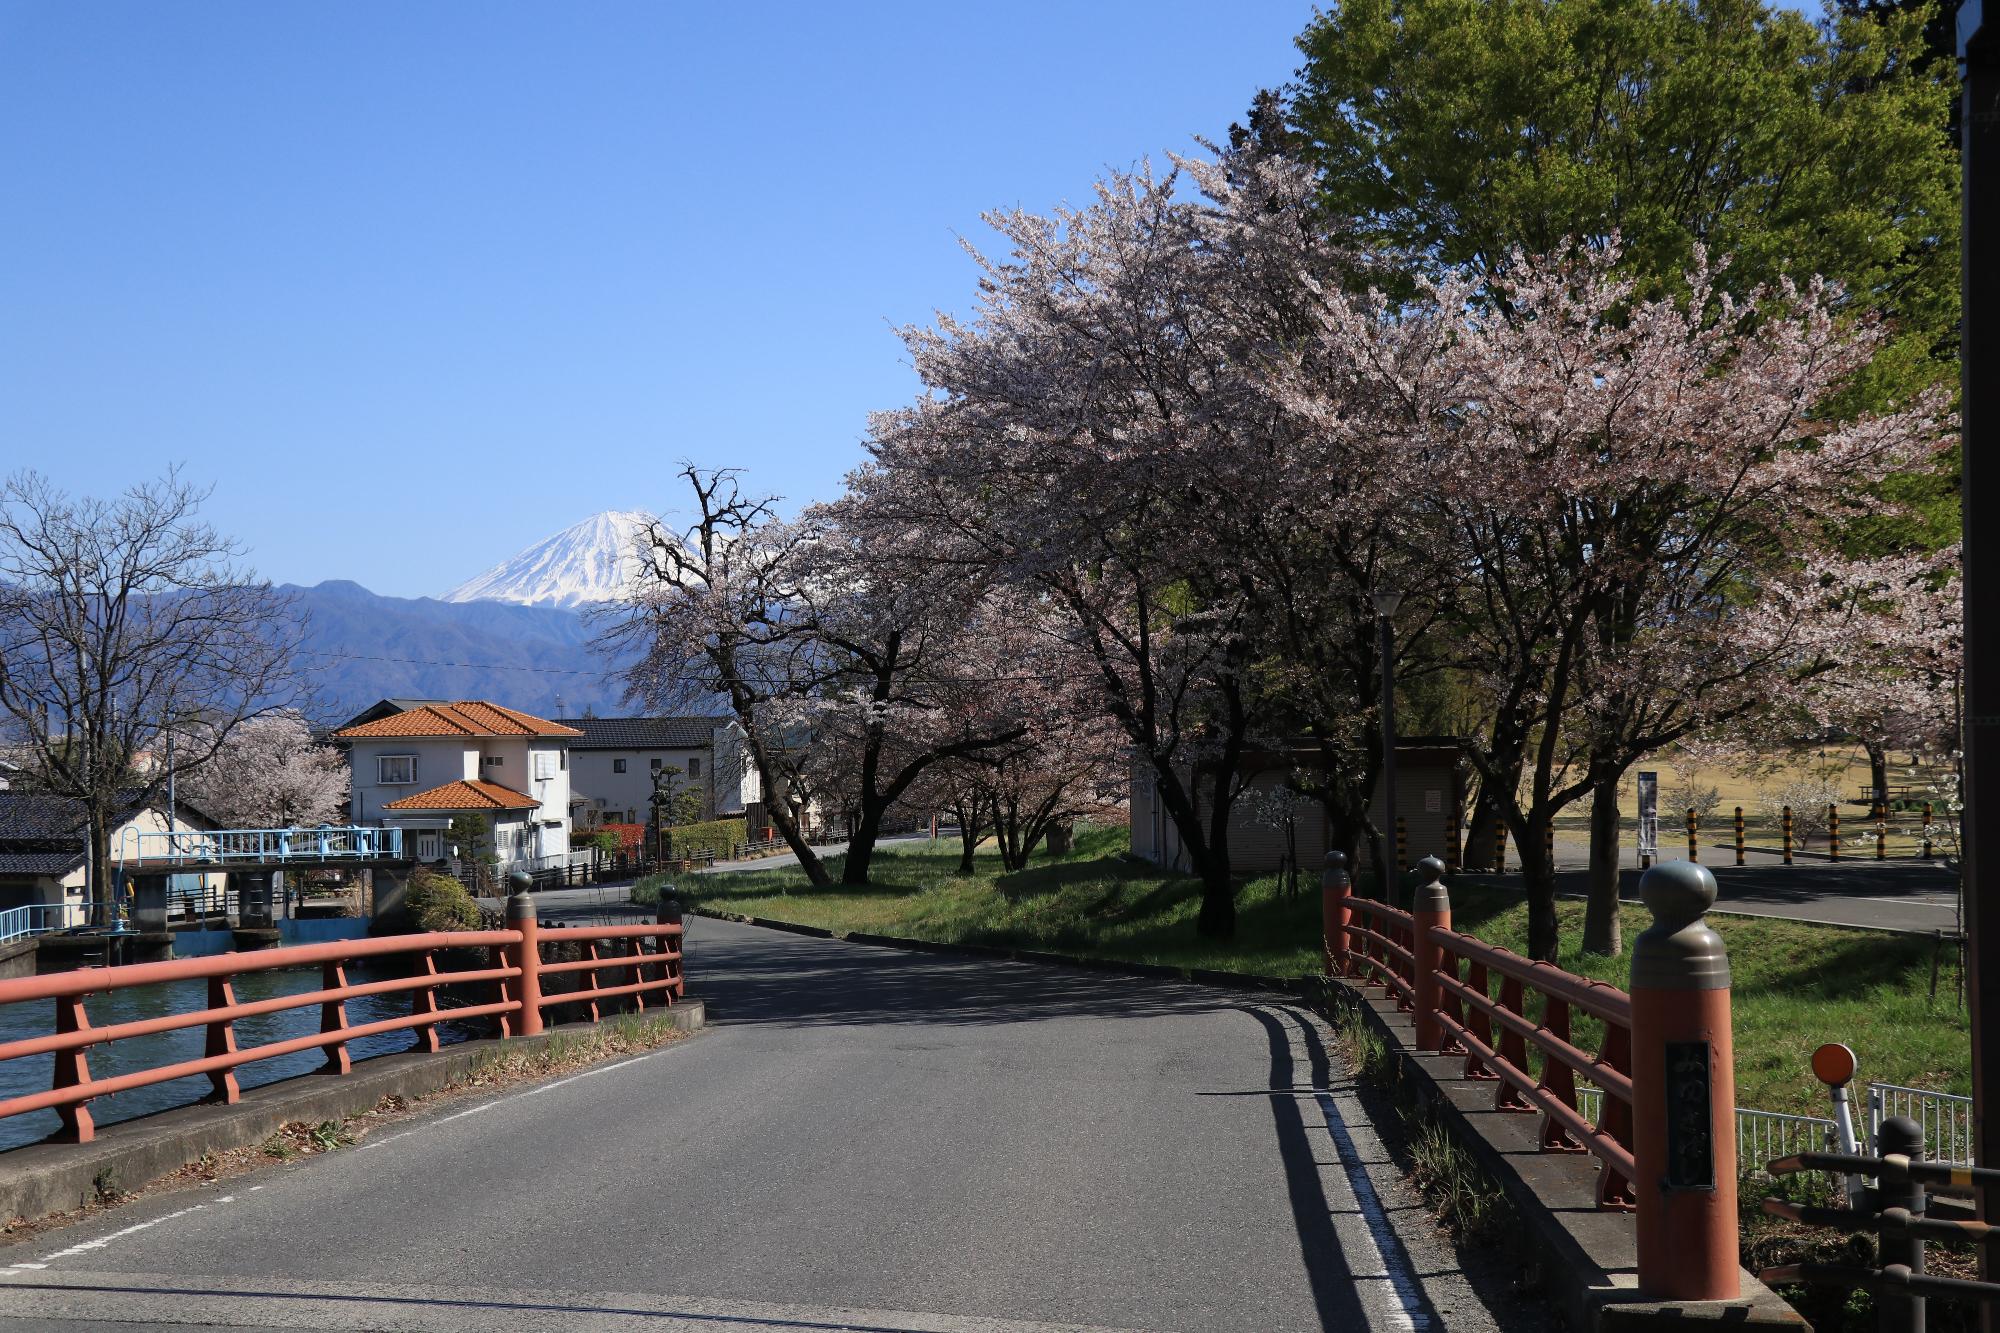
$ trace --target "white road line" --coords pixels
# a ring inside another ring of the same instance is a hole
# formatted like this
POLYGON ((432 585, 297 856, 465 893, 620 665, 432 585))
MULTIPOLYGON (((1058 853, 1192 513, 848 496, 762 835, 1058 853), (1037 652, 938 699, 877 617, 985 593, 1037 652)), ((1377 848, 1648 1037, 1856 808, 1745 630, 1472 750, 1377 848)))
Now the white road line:
POLYGON ((361 1144, 354 1151, 361 1152, 389 1145, 430 1128, 483 1112, 508 1103, 545 1092, 588 1077, 626 1067, 660 1054, 660 1049, 612 1063, 587 1069, 573 1075, 516 1092, 503 1095, 475 1106, 430 1120, 412 1129, 361 1144))
POLYGON ((1330 1092, 1316 1093, 1342 1168, 1368 1231, 1365 1239, 1375 1254, 1396 1302, 1387 1313, 1387 1326, 1402 1330, 1432 1329, 1433 1323, 1425 1309, 1419 1281, 1411 1270, 1365 1164, 1359 1158, 1349 1132, 1330 1092))
POLYGON ((235 1195, 224 1195, 210 1202, 198 1203, 154 1219, 138 1223, 89 1241, 85 1241, 45 1256, 40 1263, 10 1265, 15 1268, 43 1268, 59 1260, 102 1249, 123 1238, 190 1214, 235 1201, 235 1195))

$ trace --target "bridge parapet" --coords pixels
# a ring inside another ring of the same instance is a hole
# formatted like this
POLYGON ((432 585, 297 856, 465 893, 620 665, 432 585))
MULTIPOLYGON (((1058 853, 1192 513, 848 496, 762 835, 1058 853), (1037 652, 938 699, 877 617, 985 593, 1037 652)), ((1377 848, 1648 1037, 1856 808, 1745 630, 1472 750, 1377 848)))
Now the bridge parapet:
POLYGON ((0 981, 0 1005, 53 1000, 53 1032, 0 1044, 0 1062, 43 1055, 55 1056, 51 1088, 0 1100, 0 1118, 53 1108, 63 1120, 58 1141, 89 1142, 96 1132, 87 1104, 96 1097, 201 1074, 212 1080, 212 1103, 235 1104, 241 1096, 234 1070, 248 1063, 316 1049, 326 1051, 325 1073, 344 1075, 353 1071, 346 1044, 356 1039, 397 1030, 415 1030, 418 1051, 439 1051, 438 1022, 492 1017, 504 1036, 541 1031, 544 1008, 580 1004, 596 1020, 607 1001, 644 1010, 650 1002, 672 1005, 685 997, 681 922, 663 915, 658 923, 542 931, 543 938, 580 943, 586 956, 581 963, 543 962, 532 916, 504 930, 438 932, 324 943, 70 972, 0 981), (207 1007, 94 1027, 84 1004, 91 995, 190 979, 207 979, 207 1007), (206 1028, 206 1054, 198 1059, 159 1063, 104 1078, 91 1077, 87 1049, 114 1041, 197 1027, 206 1028), (235 1020, 314 1006, 320 1007, 320 1031, 241 1049, 236 1044, 235 1020), (240 975, 306 966, 322 968, 320 989, 239 1004, 231 982, 240 975), (345 1003, 363 996, 409 994, 408 1016, 350 1024, 345 1003), (350 985, 345 968, 354 962, 385 957, 407 957, 409 974, 350 985), (437 992, 445 986, 497 988, 494 1001, 440 1009, 437 992), (486 950, 486 966, 440 971, 439 956, 443 950, 486 950), (584 989, 545 994, 542 976, 582 971, 588 979, 584 989), (625 975, 629 980, 601 984, 600 973, 625 975))

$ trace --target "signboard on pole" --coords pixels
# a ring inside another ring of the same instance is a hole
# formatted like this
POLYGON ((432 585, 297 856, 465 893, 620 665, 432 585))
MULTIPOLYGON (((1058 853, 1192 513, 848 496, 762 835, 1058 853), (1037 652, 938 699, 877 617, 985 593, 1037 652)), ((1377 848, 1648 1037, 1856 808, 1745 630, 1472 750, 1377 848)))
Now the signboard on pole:
POLYGON ((1658 821, 1657 811, 1658 795, 1658 776, 1656 772, 1642 771, 1637 774, 1639 851, 1642 866, 1649 865, 1657 857, 1658 821))

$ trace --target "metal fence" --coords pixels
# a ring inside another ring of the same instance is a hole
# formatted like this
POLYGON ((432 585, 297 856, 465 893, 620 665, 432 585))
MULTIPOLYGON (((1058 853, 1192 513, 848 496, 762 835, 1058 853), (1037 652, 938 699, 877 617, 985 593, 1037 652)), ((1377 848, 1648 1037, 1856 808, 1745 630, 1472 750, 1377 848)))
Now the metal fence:
POLYGON ((1972 1097, 1882 1083, 1867 1084, 1867 1129, 1872 1143, 1875 1131, 1886 1117, 1907 1116, 1921 1125, 1929 1159, 1968 1166, 1973 1163, 1972 1097))
MULTIPOLYGON (((1928 1159, 1962 1166, 1973 1163, 1972 1097, 1883 1083, 1867 1083, 1865 1087, 1866 1124, 1855 1127, 1870 1143, 1884 1118, 1906 1116, 1922 1126, 1928 1159)), ((1832 1118, 1774 1112, 1740 1107, 1735 1109, 1739 1160, 1754 1167, 1772 1159, 1800 1152, 1839 1150, 1832 1118)), ((1601 1107, 1601 1090, 1581 1085, 1577 1091, 1579 1112, 1595 1123, 1601 1107)))
POLYGON ((63 928, 65 924, 64 914, 68 909, 68 904, 29 904, 0 911, 0 943, 6 943, 23 938, 52 933, 63 928))

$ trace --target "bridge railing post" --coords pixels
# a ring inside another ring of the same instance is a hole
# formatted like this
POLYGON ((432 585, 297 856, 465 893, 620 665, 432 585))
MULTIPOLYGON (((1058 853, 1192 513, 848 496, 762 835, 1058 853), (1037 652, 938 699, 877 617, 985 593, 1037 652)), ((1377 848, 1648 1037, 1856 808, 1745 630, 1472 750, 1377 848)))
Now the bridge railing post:
POLYGON ((1344 853, 1330 850, 1325 857, 1322 879, 1323 932, 1323 959, 1324 975, 1330 977, 1348 974, 1348 926, 1351 919, 1350 903, 1352 888, 1344 853))
POLYGON ((1442 965, 1442 948, 1431 936, 1431 928, 1451 929, 1451 909, 1447 890, 1443 882, 1444 863, 1434 856, 1424 858, 1417 866, 1419 881, 1413 896, 1412 984, 1417 1050, 1427 1053, 1438 1051, 1443 1044, 1443 1031, 1438 1019, 1441 987, 1437 976, 1442 965))
MULTIPOLYGON (((520 932, 522 938, 518 943, 508 946, 508 966, 521 969, 514 987, 522 1005, 516 1021, 516 1031, 523 1036, 537 1035, 542 1031, 539 927, 534 900, 528 892, 518 889, 507 899, 507 929, 520 932)), ((526 879, 518 874, 513 879, 526 879)))
POLYGON ((1656 865, 1642 875, 1639 892, 1655 921, 1634 943, 1631 968, 1631 1064, 1639 1287, 1656 1300, 1735 1300, 1740 1294, 1730 973, 1725 947, 1704 916, 1718 894, 1713 872, 1691 861, 1656 865))

